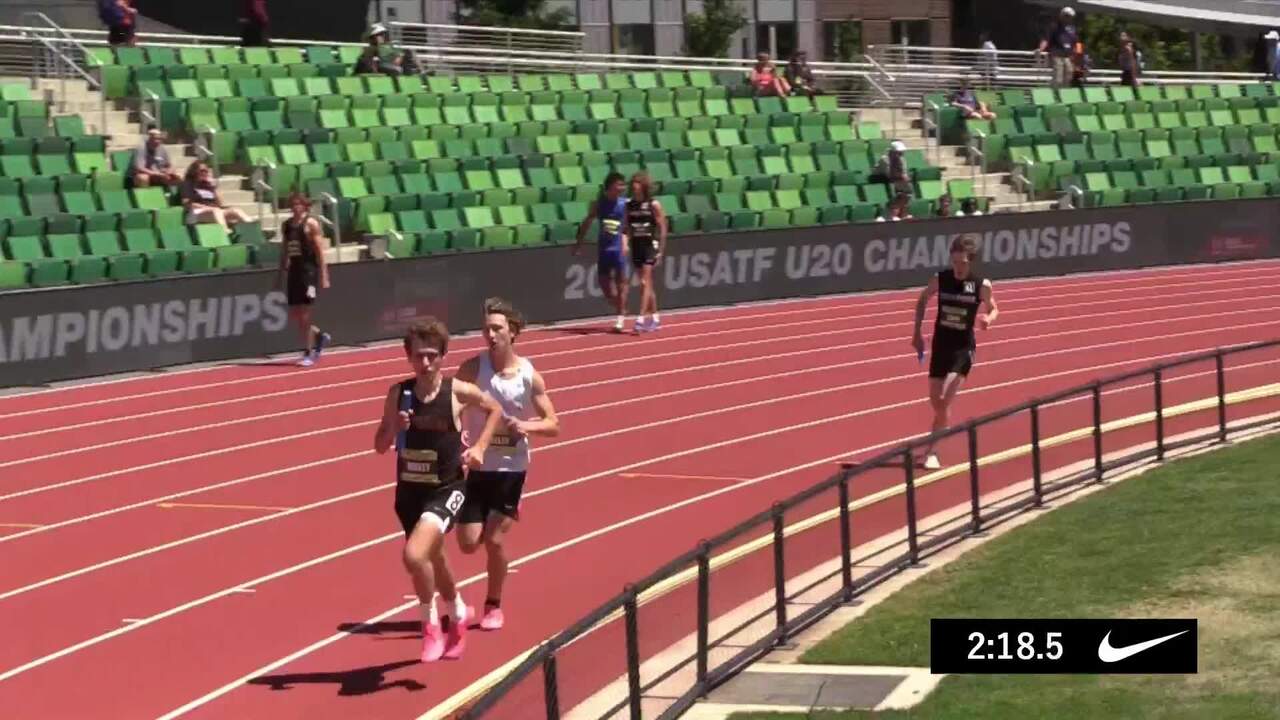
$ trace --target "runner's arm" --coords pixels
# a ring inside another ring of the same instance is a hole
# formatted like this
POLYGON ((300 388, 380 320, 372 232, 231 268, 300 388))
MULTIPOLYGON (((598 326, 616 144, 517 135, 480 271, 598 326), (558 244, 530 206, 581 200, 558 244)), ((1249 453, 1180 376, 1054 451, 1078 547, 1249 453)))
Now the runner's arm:
POLYGON ((667 219, 665 211, 659 202, 655 200, 652 204, 655 216, 655 221, 657 225, 659 242, 658 254, 659 258, 665 255, 667 242, 668 230, 667 219))
POLYGON ((981 301, 983 302, 986 313, 982 320, 984 329, 989 328, 995 321, 999 314, 999 310, 993 294, 993 288, 990 280, 984 280, 983 287, 981 293, 981 301))
POLYGON ((467 451, 482 459, 492 439, 494 432, 503 419, 503 412, 501 406, 493 399, 476 385, 459 379, 455 376, 453 383, 453 391, 458 402, 464 405, 474 407, 488 413, 484 428, 467 451))
POLYGON ((579 250, 592 223, 597 218, 597 204, 592 204, 586 216, 581 222, 578 229, 574 249, 575 253, 579 250))
POLYGON ((329 272, 322 242, 323 235, 321 230, 319 221, 313 218, 309 219, 307 230, 308 242, 312 243, 318 266, 320 278, 320 288, 328 288, 330 284, 329 279, 329 272))
POLYGON ((922 323, 930 298, 937 292, 938 286, 937 275, 931 277, 929 282, 919 295, 916 305, 915 312, 913 338, 922 338, 922 323))
POLYGON ((540 373, 535 372, 533 376, 532 398, 534 405, 539 413, 540 419, 517 422, 517 429, 525 435, 537 435, 547 437, 557 437, 561 431, 554 406, 549 396, 545 382, 540 373))
POLYGON ((474 357, 463 362, 459 367, 454 376, 455 380, 459 380, 474 385, 478 375, 478 358, 474 357))
POLYGON ((399 385, 395 385, 390 388, 384 404, 384 412, 375 433, 374 444, 374 450, 379 454, 383 454, 394 444, 397 435, 404 427, 403 419, 399 410, 399 385))

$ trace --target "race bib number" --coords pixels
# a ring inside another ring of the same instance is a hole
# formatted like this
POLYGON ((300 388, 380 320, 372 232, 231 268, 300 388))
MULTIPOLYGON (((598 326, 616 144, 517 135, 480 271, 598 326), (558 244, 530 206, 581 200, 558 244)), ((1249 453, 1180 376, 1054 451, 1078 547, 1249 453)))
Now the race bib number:
POLYGON ((490 449, 497 453, 505 456, 509 456, 515 454, 516 450, 517 441, 506 429, 500 429, 494 431, 490 444, 490 449))
POLYGON ((406 449, 401 452, 402 464, 400 479, 405 482, 432 485, 439 483, 438 468, 438 457, 435 450, 424 450, 406 449))
POLYGON ((942 326, 957 330, 967 330, 967 313, 966 309, 947 306, 944 306, 939 309, 941 314, 940 323, 942 326))
POLYGON ((621 221, 616 219, 608 218, 602 220, 601 226, 605 233, 610 234, 617 234, 621 227, 621 221))
POLYGON ((465 501, 465 496, 463 492, 454 489, 446 501, 445 506, 449 513, 454 514, 458 513, 465 501))

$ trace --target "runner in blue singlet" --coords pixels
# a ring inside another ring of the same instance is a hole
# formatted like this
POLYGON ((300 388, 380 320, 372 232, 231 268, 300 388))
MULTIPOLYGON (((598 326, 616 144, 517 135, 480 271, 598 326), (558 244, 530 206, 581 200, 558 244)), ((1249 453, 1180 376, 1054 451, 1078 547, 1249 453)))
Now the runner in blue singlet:
POLYGON ((625 262, 626 251, 626 238, 627 198, 623 196, 625 181, 621 173, 613 172, 606 178, 601 195, 580 224, 573 250, 574 255, 579 255, 586 235, 594 221, 599 220, 597 272, 601 289, 606 299, 618 312, 614 332, 623 332, 624 320, 629 283, 625 262))

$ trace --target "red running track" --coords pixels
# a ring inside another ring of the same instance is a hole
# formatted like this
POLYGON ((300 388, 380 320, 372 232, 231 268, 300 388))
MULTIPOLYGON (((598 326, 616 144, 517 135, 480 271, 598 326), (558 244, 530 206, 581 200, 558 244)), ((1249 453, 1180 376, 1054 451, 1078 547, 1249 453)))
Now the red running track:
MULTIPOLYGON (((391 460, 369 451, 371 435, 387 385, 407 372, 396 345, 331 353, 313 370, 240 364, 0 398, 0 610, 7 622, 0 650, 0 705, 10 717, 414 718, 593 608, 620 588, 706 536, 830 474, 835 461, 901 442, 927 428, 926 384, 907 344, 915 291, 903 291, 671 313, 661 334, 641 338, 595 333, 585 326, 532 330, 518 344, 548 378, 565 434, 537 447, 526 493, 526 517, 510 538, 516 565, 505 601, 510 626, 498 633, 472 632, 462 661, 418 665, 415 611, 398 559, 401 536, 391 509, 391 460)), ((981 337, 978 364, 959 403, 957 421, 1061 388, 1193 351, 1277 336, 1280 301, 1265 291, 1280 262, 1256 262, 998 283, 1000 323, 981 337)), ((469 603, 483 599, 483 557, 458 555, 450 538, 451 559, 469 603)), ((1233 389, 1275 381, 1280 351, 1229 370, 1233 389)), ((1213 380, 1192 372, 1168 380, 1171 401, 1202 396, 1213 380)), ((1147 410, 1149 394, 1125 390, 1107 397, 1108 416, 1147 410)), ((892 531, 901 512, 887 505, 878 522, 862 522, 863 531, 892 531)), ((1054 421, 1080 427, 1089 409, 1064 405, 1054 421)), ((449 354, 456 363, 480 349, 477 338, 459 338, 449 354)), ((1023 443, 1020 437, 984 440, 984 452, 1023 443)))

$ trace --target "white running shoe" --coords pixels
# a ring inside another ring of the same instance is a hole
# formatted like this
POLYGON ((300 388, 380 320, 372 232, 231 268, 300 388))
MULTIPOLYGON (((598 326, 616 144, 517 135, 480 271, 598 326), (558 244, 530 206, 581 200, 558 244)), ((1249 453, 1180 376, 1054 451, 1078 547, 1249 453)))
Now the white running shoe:
POLYGON ((314 365, 314 358, 310 353, 306 353, 296 364, 301 367, 310 367, 314 365))
POLYGON ((925 459, 923 465, 924 468, 930 470, 937 470, 941 468, 941 465, 938 456, 934 453, 930 453, 925 459))

